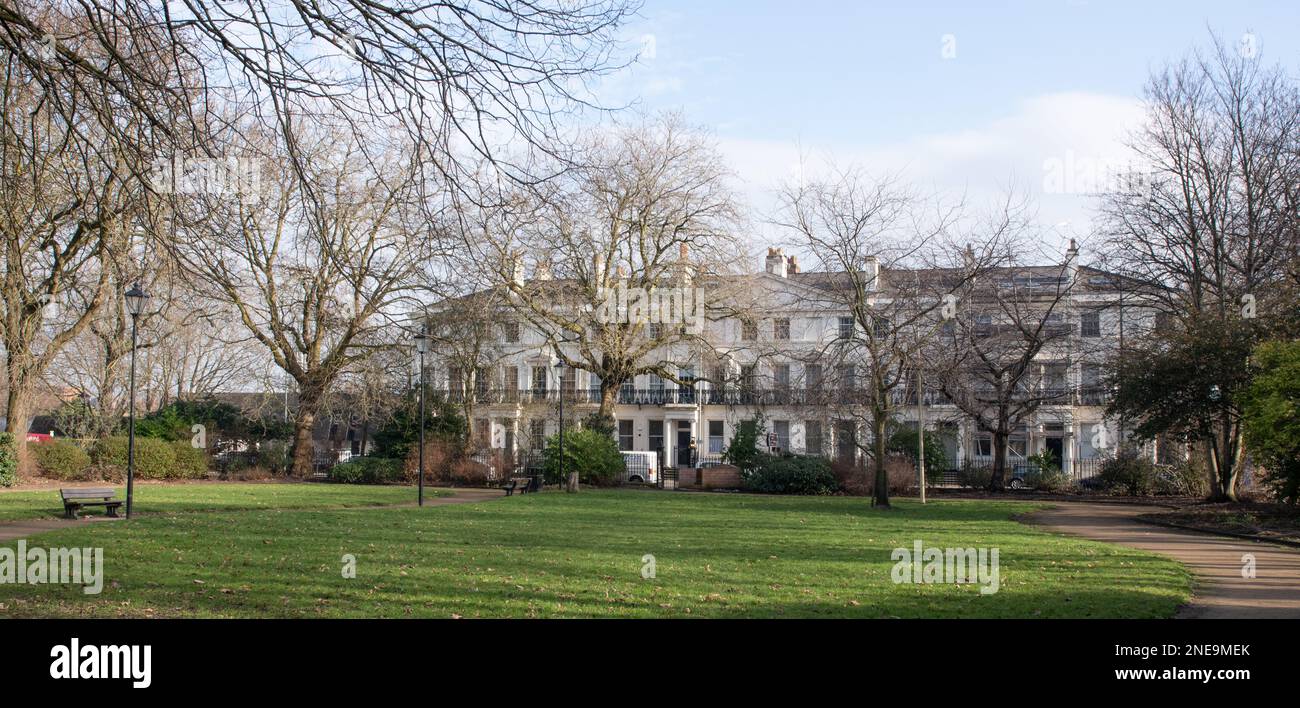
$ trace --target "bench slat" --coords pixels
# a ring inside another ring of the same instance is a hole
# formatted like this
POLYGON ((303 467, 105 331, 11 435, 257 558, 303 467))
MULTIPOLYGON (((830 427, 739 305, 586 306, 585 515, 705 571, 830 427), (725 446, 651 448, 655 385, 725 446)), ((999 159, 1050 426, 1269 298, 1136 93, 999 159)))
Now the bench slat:
POLYGON ((61 494, 64 499, 103 498, 113 497, 116 493, 114 489, 62 489, 61 494))

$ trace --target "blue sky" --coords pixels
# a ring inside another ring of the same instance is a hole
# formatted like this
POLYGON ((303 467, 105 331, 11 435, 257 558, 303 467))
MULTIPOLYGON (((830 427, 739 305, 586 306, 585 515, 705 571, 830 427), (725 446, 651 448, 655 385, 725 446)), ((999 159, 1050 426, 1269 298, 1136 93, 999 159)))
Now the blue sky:
POLYGON ((739 177, 741 188, 757 213, 770 208, 772 187, 818 161, 860 165, 874 172, 904 171, 912 180, 943 192, 965 193, 970 201, 990 200, 1011 185, 1030 194, 1039 206, 1039 219, 1063 234, 1082 236, 1092 228, 1087 189, 1052 194, 1043 189, 1045 164, 1109 164, 1122 159, 1121 137, 1141 120, 1140 92, 1151 70, 1209 43, 1210 28, 1232 47, 1252 40, 1261 61, 1300 70, 1300 2, 1163 2, 1076 0, 1045 2, 914 2, 646 0, 641 19, 629 31, 630 41, 642 43, 643 55, 637 65, 600 88, 606 102, 636 100, 648 110, 679 109, 692 122, 712 131, 739 177))

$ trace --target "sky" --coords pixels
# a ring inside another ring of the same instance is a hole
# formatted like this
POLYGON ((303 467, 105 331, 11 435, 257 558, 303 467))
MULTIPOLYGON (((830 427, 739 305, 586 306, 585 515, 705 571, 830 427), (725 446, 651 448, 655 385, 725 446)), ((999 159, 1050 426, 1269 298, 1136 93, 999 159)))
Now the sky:
POLYGON ((813 173, 828 163, 861 168, 873 174, 900 173, 916 186, 980 207, 1013 189, 1031 198, 1045 241, 1061 246, 1068 237, 1079 238, 1087 254, 1096 186, 1131 161, 1123 147, 1124 137, 1143 121, 1142 90, 1151 71, 1211 43, 1211 30, 1232 49, 1300 74, 1300 1, 1172 2, 1077 0, 979 2, 646 0, 639 17, 628 29, 627 40, 640 48, 637 63, 601 84, 598 97, 607 104, 633 103, 646 111, 677 110, 691 123, 711 132, 736 175, 738 189, 754 217, 752 239, 757 247, 780 237, 762 222, 775 206, 773 191, 781 182, 813 173))

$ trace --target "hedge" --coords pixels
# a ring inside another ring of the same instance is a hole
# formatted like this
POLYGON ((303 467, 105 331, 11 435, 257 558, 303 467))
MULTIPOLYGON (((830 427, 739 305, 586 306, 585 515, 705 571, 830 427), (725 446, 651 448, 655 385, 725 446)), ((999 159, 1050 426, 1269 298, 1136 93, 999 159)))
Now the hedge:
MULTIPOLYGON (((140 479, 167 479, 200 478, 206 476, 206 456, 202 466, 194 464, 193 457, 188 453, 182 453, 184 459, 178 462, 178 445, 156 438, 145 438, 137 436, 135 443, 135 474, 140 479)), ((128 449, 128 437, 116 436, 98 440, 92 451, 92 460, 98 465, 104 467, 106 476, 124 475, 127 467, 128 449)))
POLYGON ((8 432, 0 432, 0 486, 7 487, 13 486, 16 482, 17 474, 17 457, 14 436, 8 432))
POLYGON ((355 484, 385 484, 403 482, 404 476, 402 460, 376 457, 361 457, 332 466, 328 474, 329 481, 338 483, 355 484))
POLYGON ((44 477, 65 480, 79 480, 87 478, 91 462, 90 456, 78 445, 68 440, 53 439, 32 444, 31 450, 37 466, 44 477))

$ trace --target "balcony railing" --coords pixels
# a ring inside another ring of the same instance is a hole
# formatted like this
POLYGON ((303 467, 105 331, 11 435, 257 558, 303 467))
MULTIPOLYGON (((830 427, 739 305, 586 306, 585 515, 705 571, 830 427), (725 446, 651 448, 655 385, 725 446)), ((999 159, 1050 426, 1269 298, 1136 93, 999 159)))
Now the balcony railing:
MULTIPOLYGON (((627 405, 655 405, 802 406, 865 405, 871 402, 868 393, 860 389, 830 388, 780 388, 760 389, 738 388, 663 388, 635 389, 623 387, 616 394, 617 403, 627 405)), ((600 389, 512 389, 483 389, 467 391, 439 389, 431 391, 431 395, 456 403, 468 401, 481 404, 502 404, 557 403, 562 395, 564 403, 599 405, 601 401, 600 389)), ((1046 405, 1078 405, 1101 406, 1108 402, 1109 394, 1105 388, 1097 386, 1040 389, 1038 394, 1046 405)), ((914 406, 917 402, 916 390, 895 389, 891 395, 891 404, 901 406, 914 406)), ((927 406, 952 406, 952 401, 943 391, 925 391, 924 401, 927 406)))

